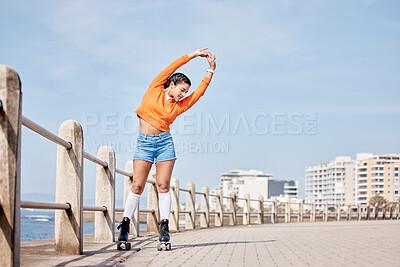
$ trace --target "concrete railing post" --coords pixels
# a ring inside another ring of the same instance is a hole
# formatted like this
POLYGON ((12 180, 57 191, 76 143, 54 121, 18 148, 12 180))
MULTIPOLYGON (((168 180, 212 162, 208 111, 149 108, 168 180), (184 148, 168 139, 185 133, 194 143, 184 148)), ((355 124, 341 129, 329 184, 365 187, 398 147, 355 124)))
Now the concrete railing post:
POLYGON ((359 203, 357 206, 357 220, 360 221, 361 221, 361 217, 362 213, 361 212, 361 207, 359 203))
POLYGON ((232 214, 229 218, 229 224, 232 225, 236 225, 237 223, 236 205, 236 196, 235 192, 231 192, 230 195, 229 204, 230 202, 230 206, 229 210, 233 213, 232 214))
POLYGON ((264 223, 264 198, 263 196, 259 196, 259 202, 258 200, 259 208, 259 223, 262 224, 264 223))
POLYGON ((328 220, 328 205, 326 202, 324 205, 324 221, 327 222, 328 220))
POLYGON ((179 230, 179 191, 180 193, 179 186, 179 181, 176 177, 172 177, 171 182, 171 188, 170 193, 171 191, 171 212, 170 225, 169 223, 170 230, 176 231, 179 230))
MULTIPOLYGON (((130 223, 130 234, 137 237, 139 236, 140 215, 139 214, 140 204, 140 200, 134 213, 132 219, 130 223)), ((123 204, 125 207, 125 203, 128 196, 132 189, 131 190, 132 187, 133 177, 124 176, 124 195, 123 204)), ((126 162, 125 167, 125 172, 134 174, 133 173, 133 160, 130 160, 126 162)))
POLYGON ((74 255, 83 253, 83 133, 81 125, 77 122, 72 120, 68 120, 63 122, 59 129, 59 137, 71 143, 73 147, 68 150, 58 144, 57 149, 56 184, 56 194, 55 198, 57 203, 63 203, 68 202, 71 206, 71 210, 67 211, 59 210, 55 210, 55 251, 61 254, 74 255))
POLYGON ((156 173, 153 171, 151 171, 148 177, 148 181, 154 182, 154 184, 150 183, 147 184, 148 188, 147 197, 147 209, 150 210, 154 210, 154 213, 148 213, 147 216, 147 228, 149 232, 159 233, 158 221, 159 223, 159 204, 158 193, 156 185, 156 173))
POLYGON ((218 191, 219 197, 219 204, 220 202, 219 207, 220 205, 219 215, 221 223, 221 226, 224 226, 224 213, 225 209, 224 208, 223 195, 223 191, 221 190, 218 191))
POLYGON ((382 209, 382 217, 381 215, 382 220, 385 220, 386 216, 386 204, 383 204, 382 209))
POLYGON ((399 220, 400 218, 400 204, 397 204, 396 207, 396 219, 399 220))
POLYGON ((316 221, 316 210, 315 203, 312 203, 311 206, 311 220, 309 221, 314 222, 316 221))
POLYGON ((396 218, 395 217, 396 213, 395 215, 396 206, 397 205, 393 204, 391 206, 391 218, 392 220, 396 218))
POLYGON ((389 209, 389 219, 392 220, 393 212, 393 204, 390 204, 389 209))
POLYGON ((351 221, 352 214, 351 211, 351 205, 348 205, 347 208, 347 213, 346 218, 347 216, 347 221, 351 221))
POLYGON ((204 212, 200 217, 200 227, 207 228, 209 228, 210 224, 210 214, 209 195, 209 189, 207 186, 203 186, 201 192, 203 193, 201 196, 201 211, 204 212))
POLYGON ((98 150, 97 157, 109 165, 105 168, 99 165, 96 165, 96 183, 95 206, 103 206, 107 208, 107 211, 103 212, 95 212, 95 225, 94 242, 115 242, 115 168, 116 170, 115 161, 116 163, 115 153, 112 147, 104 146, 98 150))
POLYGON ((277 201, 275 200, 274 199, 272 208, 271 221, 273 223, 277 223, 278 221, 278 212, 277 201))
POLYGON ((374 214, 375 220, 378 220, 378 216, 379 210, 378 203, 375 203, 374 210, 374 214))
POLYGON ((287 223, 288 223, 289 219, 288 221, 288 203, 286 202, 284 202, 284 222, 287 223))
POLYGON ((215 217, 215 226, 223 226, 223 194, 222 190, 217 190, 216 195, 217 195, 216 200, 216 212, 218 213, 215 217))
POLYGON ((0 99, 1 103, 0 114, 0 188, 1 205, 0 210, 0 225, 1 229, 0 238, 0 244, 1 266, 20 266, 20 175, 21 169, 20 165, 21 159, 21 124, 22 102, 21 82, 16 71, 10 67, 5 65, 0 65, 0 99))
POLYGON ((340 221, 341 217, 340 206, 340 204, 336 204, 336 221, 340 221))
POLYGON ((250 223, 250 196, 251 195, 247 194, 245 196, 245 201, 243 209, 243 224, 245 225, 249 225, 250 223))
POLYGON ((304 206, 303 200, 302 199, 299 203, 299 222, 303 222, 303 218, 304 206))
POLYGON ((188 211, 191 213, 186 213, 185 218, 185 229, 195 229, 195 187, 194 183, 190 182, 187 185, 187 190, 191 191, 189 192, 187 192, 186 195, 186 211, 188 211))
POLYGON ((367 204, 366 216, 366 220, 370 220, 370 211, 371 209, 369 201, 367 204))

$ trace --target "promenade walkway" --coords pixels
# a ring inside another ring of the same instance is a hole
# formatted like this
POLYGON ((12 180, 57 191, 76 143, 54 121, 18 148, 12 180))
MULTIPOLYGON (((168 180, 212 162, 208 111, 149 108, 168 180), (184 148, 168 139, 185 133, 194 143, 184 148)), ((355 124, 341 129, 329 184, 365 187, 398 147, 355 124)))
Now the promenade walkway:
POLYGON ((216 228, 176 232, 172 234, 172 251, 156 251, 157 239, 154 235, 143 236, 132 242, 134 251, 126 252, 116 252, 114 244, 93 244, 89 242, 90 246, 99 246, 85 249, 85 255, 79 256, 57 256, 51 252, 52 248, 49 244, 47 251, 40 248, 40 244, 29 250, 28 244, 35 241, 23 243, 21 253, 22 267, 47 262, 45 265, 62 266, 108 266, 112 265, 125 266, 288 266, 400 266, 400 221, 365 221, 270 224, 216 228), (38 252, 47 254, 43 256, 36 255, 38 252))

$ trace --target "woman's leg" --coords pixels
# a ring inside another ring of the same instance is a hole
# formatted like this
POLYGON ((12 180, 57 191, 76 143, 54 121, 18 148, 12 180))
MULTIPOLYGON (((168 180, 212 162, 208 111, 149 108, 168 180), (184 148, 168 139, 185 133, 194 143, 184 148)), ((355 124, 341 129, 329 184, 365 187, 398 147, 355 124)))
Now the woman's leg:
POLYGON ((175 159, 171 160, 156 162, 156 183, 157 189, 159 193, 159 204, 160 216, 160 220, 166 219, 169 220, 170 213, 171 209, 171 196, 169 191, 170 187, 170 182, 173 169, 175 163, 175 159))
POLYGON ((145 160, 141 160, 135 159, 133 162, 133 178, 131 190, 133 193, 141 195, 143 193, 147 179, 153 163, 145 160))
POLYGON ((137 207, 139 202, 140 196, 143 192, 146 182, 149 173, 152 166, 152 162, 141 160, 135 159, 133 162, 133 179, 132 184, 131 191, 128 196, 125 203, 124 213, 123 217, 127 217, 131 220, 134 213, 137 207))

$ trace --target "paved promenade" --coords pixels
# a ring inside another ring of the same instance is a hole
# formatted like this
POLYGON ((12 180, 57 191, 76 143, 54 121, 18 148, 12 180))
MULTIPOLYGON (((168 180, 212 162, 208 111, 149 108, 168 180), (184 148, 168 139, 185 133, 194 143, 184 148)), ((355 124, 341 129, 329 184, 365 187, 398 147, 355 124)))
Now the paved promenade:
MULTIPOLYGON (((347 222, 273 224, 228 227, 185 231, 172 234, 172 251, 157 252, 157 238, 153 236, 142 237, 132 243, 133 248, 140 251, 122 252, 117 252, 114 245, 105 246, 97 251, 100 255, 96 255, 96 249, 88 251, 88 255, 79 256, 70 260, 66 255, 62 262, 55 257, 51 257, 53 265, 64 266, 91 266, 95 265, 104 266, 114 265, 123 266, 261 266, 400 266, 400 221, 355 221, 347 222)), ((33 264, 32 259, 27 263, 28 258, 24 257, 22 261, 24 265, 33 264)))

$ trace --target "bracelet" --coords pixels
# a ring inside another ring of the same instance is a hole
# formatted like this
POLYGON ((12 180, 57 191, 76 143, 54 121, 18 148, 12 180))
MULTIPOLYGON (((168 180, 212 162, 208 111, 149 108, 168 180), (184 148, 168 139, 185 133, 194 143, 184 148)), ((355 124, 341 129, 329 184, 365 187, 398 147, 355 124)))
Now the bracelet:
POLYGON ((210 72, 214 74, 214 70, 210 69, 207 69, 207 72, 210 72))

